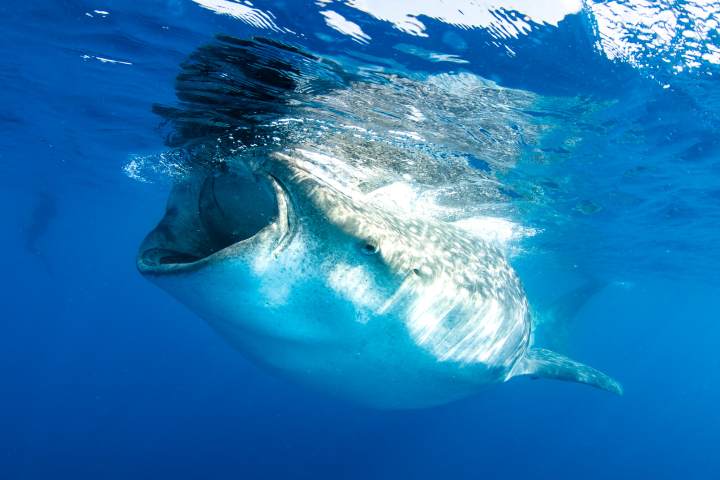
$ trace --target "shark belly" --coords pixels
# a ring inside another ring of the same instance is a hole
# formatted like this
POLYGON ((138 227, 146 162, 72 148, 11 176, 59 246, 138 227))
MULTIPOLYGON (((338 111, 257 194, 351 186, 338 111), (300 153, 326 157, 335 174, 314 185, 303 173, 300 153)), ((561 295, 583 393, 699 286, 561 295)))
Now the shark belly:
POLYGON ((359 315, 359 306, 327 289, 324 281, 305 278, 295 283, 286 273, 275 282, 267 280, 267 271, 260 280, 242 262, 230 262, 210 265, 193 273, 154 278, 155 282, 201 317, 233 347, 254 362, 269 370, 324 392, 363 405, 378 408, 418 408, 442 404, 469 396, 481 390, 484 386, 504 381, 507 368, 474 362, 442 361, 415 340, 406 326, 403 309, 376 315, 359 315), (263 282, 264 295, 258 295, 255 287, 259 281, 263 282))

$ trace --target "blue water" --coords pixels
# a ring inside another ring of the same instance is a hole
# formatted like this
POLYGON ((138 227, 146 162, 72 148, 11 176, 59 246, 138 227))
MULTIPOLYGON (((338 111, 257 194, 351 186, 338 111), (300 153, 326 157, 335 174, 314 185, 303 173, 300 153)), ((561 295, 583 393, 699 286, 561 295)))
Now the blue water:
POLYGON ((719 5, 708 2, 550 2, 539 9, 533 2, 497 1, 491 9, 467 2, 428 1, 414 8, 402 2, 341 2, 192 0, 9 2, 0 4, 0 215, 3 220, 0 309, 0 478, 178 478, 593 478, 720 479, 720 323, 720 117, 719 5), (501 171, 481 159, 473 166, 493 173, 503 185, 515 220, 539 233, 524 240, 512 260, 534 306, 543 306, 590 277, 604 286, 574 312, 565 352, 613 375, 625 386, 624 397, 562 382, 515 380, 460 402, 425 410, 381 411, 354 406, 265 373, 233 350, 200 319, 138 275, 134 264, 137 247, 162 214, 171 179, 158 158, 168 149, 153 104, 175 105, 174 81, 183 59, 220 32, 242 38, 258 35, 291 43, 355 69, 372 64, 415 79, 446 72, 468 71, 502 85, 555 99, 546 108, 526 114, 556 129, 542 141, 524 144, 515 168, 501 171), (136 158, 148 158, 150 172, 131 173, 127 165, 136 158), (355 26, 338 27, 338 16, 355 26))

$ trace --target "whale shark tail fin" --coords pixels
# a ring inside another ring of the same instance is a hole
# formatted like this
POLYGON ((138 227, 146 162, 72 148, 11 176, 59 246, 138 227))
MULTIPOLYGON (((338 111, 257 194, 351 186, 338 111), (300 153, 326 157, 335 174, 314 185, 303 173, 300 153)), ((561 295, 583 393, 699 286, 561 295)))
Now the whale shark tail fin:
POLYGON ((587 384, 619 395, 623 394, 622 386, 616 381, 607 375, 595 369, 550 350, 538 348, 530 348, 522 359, 518 361, 511 374, 512 377, 519 376, 529 376, 533 378, 546 378, 587 384))

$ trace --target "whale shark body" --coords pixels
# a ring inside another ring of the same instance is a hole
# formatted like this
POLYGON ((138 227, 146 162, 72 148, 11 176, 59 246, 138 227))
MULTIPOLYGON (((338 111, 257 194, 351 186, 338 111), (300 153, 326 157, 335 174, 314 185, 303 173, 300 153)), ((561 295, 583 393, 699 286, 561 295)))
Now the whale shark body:
MULTIPOLYGON (((437 405, 472 395, 488 386, 523 376, 559 379, 587 384, 620 394, 620 385, 602 372, 532 344, 533 321, 523 287, 501 247, 490 238, 472 232, 465 224, 424 205, 416 193, 417 177, 408 176, 413 169, 427 173, 430 162, 421 167, 397 160, 407 155, 408 143, 378 146, 350 128, 314 140, 307 128, 258 150, 223 151, 222 162, 207 162, 175 181, 163 219, 142 243, 137 263, 139 271, 197 313, 237 349, 270 370, 354 402, 380 408, 413 408, 437 405)), ((238 90, 199 85, 192 76, 192 108, 221 104, 238 90), (213 92, 212 101, 197 95, 197 90, 213 92)), ((301 68, 293 66, 291 76, 274 77, 258 67, 255 79, 296 92, 301 68)), ((236 65, 238 56, 258 47, 255 43, 221 38, 223 59, 236 65)), ((357 84, 328 89, 325 81, 317 98, 347 99, 370 94, 357 84)), ((260 111, 287 115, 286 105, 275 96, 260 111)), ((270 45, 294 56, 301 55, 293 48, 270 45)), ((303 54, 302 61, 317 65, 318 59, 303 54)), ((185 67, 186 78, 188 70, 197 71, 197 62, 185 67)), ((255 124, 279 125, 265 118, 255 124)), ((241 115, 244 119, 252 109, 246 105, 241 115)), ((417 161, 422 152, 408 155, 417 161)))

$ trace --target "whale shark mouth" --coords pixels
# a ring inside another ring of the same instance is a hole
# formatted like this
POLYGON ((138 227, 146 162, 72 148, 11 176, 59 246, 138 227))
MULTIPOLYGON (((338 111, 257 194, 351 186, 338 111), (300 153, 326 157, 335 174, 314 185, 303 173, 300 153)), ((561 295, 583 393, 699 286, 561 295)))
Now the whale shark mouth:
POLYGON ((280 230, 287 230, 288 222, 287 193, 274 178, 251 175, 239 175, 231 173, 222 173, 176 185, 170 194, 165 214, 156 227, 148 234, 140 248, 137 265, 142 273, 157 274, 174 272, 197 266, 232 249, 240 248, 269 226, 280 225, 280 230))

